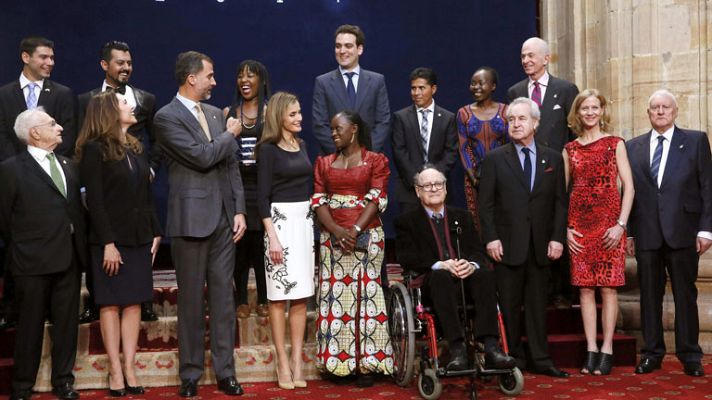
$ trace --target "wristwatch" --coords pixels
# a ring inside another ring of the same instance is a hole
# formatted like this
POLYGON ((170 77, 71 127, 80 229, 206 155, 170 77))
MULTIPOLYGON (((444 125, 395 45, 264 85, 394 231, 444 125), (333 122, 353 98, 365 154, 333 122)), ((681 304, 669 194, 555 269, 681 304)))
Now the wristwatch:
POLYGON ((354 224, 353 227, 357 232, 357 233, 361 233, 362 232, 362 228, 361 228, 356 224, 354 224))

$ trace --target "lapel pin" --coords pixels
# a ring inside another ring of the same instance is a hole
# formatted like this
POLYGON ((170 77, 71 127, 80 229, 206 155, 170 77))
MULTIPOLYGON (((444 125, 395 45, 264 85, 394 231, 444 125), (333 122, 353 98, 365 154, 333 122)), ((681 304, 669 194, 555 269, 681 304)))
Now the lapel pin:
POLYGON ((556 98, 557 98, 558 94, 554 94, 553 97, 556 98))
POLYGON ((440 113, 438 113, 437 116, 440 117, 443 115, 440 113))
POLYGON ((684 145, 682 144, 678 147, 681 149, 685 148, 684 147, 684 145))
POLYGON ((50 89, 49 88, 45 88, 44 91, 46 92, 50 92, 50 89))
POLYGON ((541 163, 544 164, 546 163, 546 160, 542 159, 541 163))
POLYGON ((212 118, 215 119, 216 119, 216 117, 214 114, 212 118))
POLYGON ((63 164, 65 164, 66 166, 67 162, 66 160, 62 160, 63 164))

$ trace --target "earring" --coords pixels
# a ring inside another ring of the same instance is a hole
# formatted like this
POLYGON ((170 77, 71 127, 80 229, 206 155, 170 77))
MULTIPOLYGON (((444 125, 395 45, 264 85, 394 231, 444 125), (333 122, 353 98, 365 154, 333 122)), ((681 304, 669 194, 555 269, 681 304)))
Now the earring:
POLYGON ((355 138, 355 135, 352 135, 352 137, 350 141, 350 143, 353 143, 355 138))

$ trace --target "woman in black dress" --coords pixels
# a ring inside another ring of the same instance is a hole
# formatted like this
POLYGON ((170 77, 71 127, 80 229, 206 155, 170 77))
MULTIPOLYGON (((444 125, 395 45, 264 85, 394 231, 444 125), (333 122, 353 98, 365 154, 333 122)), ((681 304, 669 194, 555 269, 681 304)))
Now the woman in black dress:
POLYGON ((257 164, 254 155, 255 146, 261 138, 264 122, 264 113, 267 101, 271 93, 268 71, 262 63, 252 60, 244 60, 238 65, 235 97, 231 106, 224 109, 225 116, 236 118, 241 122, 241 133, 237 140, 239 147, 237 155, 247 210, 247 231, 244 238, 237 242, 234 275, 234 281, 237 293, 236 301, 238 318, 248 318, 251 311, 248 303, 247 288, 250 268, 254 268, 257 287, 257 300, 256 313, 262 317, 269 316, 267 299, 263 255, 263 226, 258 214, 257 203, 257 164))
POLYGON ((109 390, 112 397, 143 393, 143 388, 138 383, 134 368, 141 315, 140 303, 152 300, 152 260, 160 241, 160 228, 153 203, 149 166, 141 155, 142 147, 139 141, 126 132, 136 121, 132 108, 121 94, 105 92, 91 99, 88 105, 85 120, 76 145, 76 156, 79 161, 81 181, 86 190, 86 197, 90 220, 89 240, 94 278, 93 284, 96 304, 100 307, 100 323, 103 341, 109 360, 109 390), (120 350, 124 356, 122 366, 120 350))

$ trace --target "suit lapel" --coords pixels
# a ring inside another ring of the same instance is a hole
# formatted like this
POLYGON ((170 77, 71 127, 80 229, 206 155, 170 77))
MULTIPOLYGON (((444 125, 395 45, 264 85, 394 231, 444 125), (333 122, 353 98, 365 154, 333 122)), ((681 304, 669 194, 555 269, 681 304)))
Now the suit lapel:
POLYGON ((557 104, 559 95, 558 90, 559 88, 555 81, 555 78, 550 75, 549 83, 546 89, 545 96, 542 103, 541 110, 547 112, 553 110, 553 107, 557 104))
POLYGON ((418 120, 416 106, 414 105, 409 107, 406 121, 407 124, 406 129, 406 135, 408 135, 407 141, 415 144, 415 147, 420 150, 421 158, 421 162, 422 160, 423 151, 422 144, 422 139, 420 135, 420 128, 418 120))
POLYGON ((54 94, 52 81, 45 79, 41 91, 37 104, 39 106, 46 106, 54 94))
MULTIPOLYGON (((51 178, 40 165, 32 156, 29 152, 25 151, 22 153, 23 161, 27 166, 27 170, 31 171, 52 188, 60 196, 64 197, 61 193, 59 189, 54 183, 51 178)), ((68 174, 67 176, 65 172, 65 178, 69 182, 68 174)))
POLYGON ((686 137, 682 131, 675 127, 669 149, 662 180, 660 187, 661 189, 668 182, 675 177, 671 177, 677 170, 677 165, 682 157, 683 153, 686 149, 686 137))
POLYGON ((136 101, 136 107, 135 114, 139 113, 142 107, 144 100, 144 98, 143 91, 132 86, 131 85, 132 92, 133 90, 134 97, 136 101))
MULTIPOLYGON (((338 98, 343 106, 348 108, 349 103, 343 78, 340 73, 340 70, 337 68, 331 76, 330 83, 331 81, 331 89, 332 93, 335 93, 338 98)), ((358 91, 357 89, 357 102, 358 100, 358 91)))
POLYGON ((433 143, 442 143, 438 140, 440 135, 443 131, 443 123, 442 112, 437 104, 434 108, 433 117, 433 122, 430 134, 429 143, 428 155, 430 160, 430 149, 433 145, 433 143))
POLYGON ((508 143, 505 152, 505 160, 512 170, 513 174, 517 177, 517 179, 522 186, 529 192, 529 183, 525 182, 524 172, 521 165, 516 149, 513 143, 508 143))
POLYGON ((536 153, 535 172, 534 183, 532 189, 532 194, 538 189, 540 185, 544 175, 544 171, 549 167, 550 161, 544 152, 541 146, 536 146, 535 144, 536 148, 536 153))
MULTIPOLYGON (((176 98, 174 98, 173 103, 173 107, 175 108, 177 117, 193 134, 200 142, 208 142, 207 138, 195 115, 182 103, 176 98)), ((206 120, 208 117, 206 114, 206 120)), ((210 127, 210 122, 208 124, 210 127)))
POLYGON ((421 232, 424 234, 422 236, 430 249, 431 254, 434 254, 437 259, 439 256, 439 251, 437 247, 436 238, 432 237, 433 232, 428 219, 429 219, 428 215, 424 208, 420 207, 420 217, 414 219, 414 223, 416 226, 416 232, 421 232))
POLYGON ((13 100, 18 111, 17 115, 18 114, 26 109, 27 107, 23 91, 19 84, 19 80, 14 81, 13 94, 13 100))
POLYGON ((356 103, 354 109, 359 111, 361 104, 362 104, 370 85, 371 81, 370 76, 361 68, 358 81, 358 85, 356 89, 356 103))
POLYGON ((56 156, 62 169, 63 170, 66 182, 66 188, 67 198, 69 198, 69 194, 72 192, 74 187, 78 186, 78 177, 75 176, 74 171, 70 166, 68 159, 62 156, 56 156))
POLYGON ((652 177, 650 169, 650 165, 651 161, 650 156, 650 142, 651 136, 653 132, 651 131, 644 135, 644 140, 639 141, 636 148, 638 168, 641 170, 649 182, 651 184, 657 187, 657 183, 652 177))

